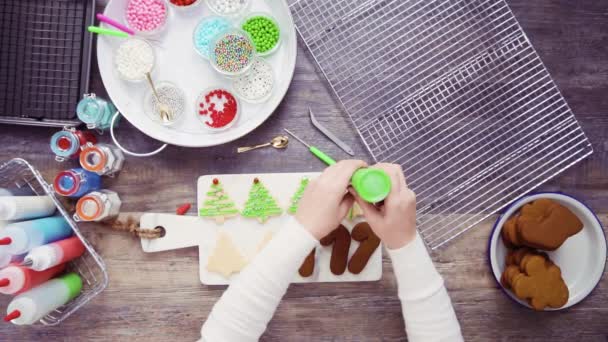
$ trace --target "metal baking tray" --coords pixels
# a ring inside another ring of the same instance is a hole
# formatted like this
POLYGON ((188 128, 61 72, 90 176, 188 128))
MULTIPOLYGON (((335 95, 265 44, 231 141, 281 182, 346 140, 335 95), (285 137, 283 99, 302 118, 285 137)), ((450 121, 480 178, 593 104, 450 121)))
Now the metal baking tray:
POLYGON ((64 126, 78 123, 75 110, 78 100, 88 91, 92 45, 92 35, 86 31, 86 27, 92 24, 94 19, 95 0, 1 0, 0 5, 0 123, 5 123, 47 126, 64 126))

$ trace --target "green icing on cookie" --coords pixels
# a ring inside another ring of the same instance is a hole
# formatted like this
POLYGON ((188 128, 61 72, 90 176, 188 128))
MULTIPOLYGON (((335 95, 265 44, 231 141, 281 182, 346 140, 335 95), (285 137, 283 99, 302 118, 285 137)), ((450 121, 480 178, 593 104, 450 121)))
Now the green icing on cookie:
POLYGON ((202 208, 199 211, 199 216, 203 217, 216 218, 217 222, 222 222, 226 218, 236 216, 239 212, 234 203, 224 191, 222 184, 219 181, 215 180, 214 181, 206 195, 208 197, 204 200, 202 208))
POLYGON ((300 185, 298 189, 294 195, 292 197, 291 201, 291 205, 287 211, 291 214, 295 214, 297 211, 299 204, 299 202, 301 199, 305 190, 309 183, 309 179, 307 178, 303 178, 300 183, 300 185))
POLYGON ((282 210, 278 205, 275 199, 270 194, 264 185, 256 178, 249 194, 249 197, 241 214, 243 217, 252 218, 257 218, 262 223, 272 216, 277 216, 282 214, 282 210))

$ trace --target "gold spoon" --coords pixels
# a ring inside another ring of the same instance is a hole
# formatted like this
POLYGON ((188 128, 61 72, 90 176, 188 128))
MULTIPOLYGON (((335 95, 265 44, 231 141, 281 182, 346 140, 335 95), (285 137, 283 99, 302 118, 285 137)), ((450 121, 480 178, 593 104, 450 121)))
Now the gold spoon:
POLYGON ((266 147, 271 146, 276 149, 283 149, 287 147, 289 142, 289 138, 286 136, 277 136, 271 140, 271 142, 254 146, 246 147, 241 147, 237 149, 237 153, 242 153, 257 149, 266 147))
POLYGON ((173 116, 171 112, 171 110, 169 106, 161 102, 158 94, 154 84, 152 80, 150 72, 149 71, 146 75, 148 82, 151 87, 158 106, 161 119, 164 123, 167 123, 171 121, 173 116))

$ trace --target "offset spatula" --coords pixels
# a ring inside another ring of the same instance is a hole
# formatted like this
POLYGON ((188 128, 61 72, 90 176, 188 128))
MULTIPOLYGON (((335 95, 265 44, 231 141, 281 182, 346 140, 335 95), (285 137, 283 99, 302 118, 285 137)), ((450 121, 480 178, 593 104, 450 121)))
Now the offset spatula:
POLYGON ((310 118, 314 126, 325 135, 333 142, 343 150, 347 153, 352 156, 356 155, 355 154, 351 147, 349 146, 331 132, 317 121, 311 109, 309 107, 309 110, 310 118))

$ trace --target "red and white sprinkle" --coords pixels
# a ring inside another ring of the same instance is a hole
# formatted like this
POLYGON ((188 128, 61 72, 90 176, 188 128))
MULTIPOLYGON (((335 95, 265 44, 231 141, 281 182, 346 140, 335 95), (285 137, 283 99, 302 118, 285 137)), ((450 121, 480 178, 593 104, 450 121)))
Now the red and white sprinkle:
POLYGON ((239 104, 235 97, 229 92, 223 89, 213 89, 202 93, 197 101, 197 115, 204 125, 211 129, 222 130, 231 126, 236 120, 240 109, 239 104))

